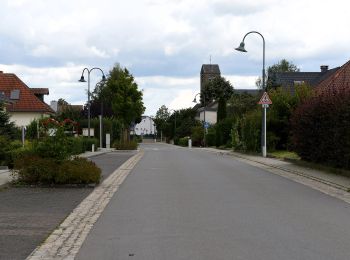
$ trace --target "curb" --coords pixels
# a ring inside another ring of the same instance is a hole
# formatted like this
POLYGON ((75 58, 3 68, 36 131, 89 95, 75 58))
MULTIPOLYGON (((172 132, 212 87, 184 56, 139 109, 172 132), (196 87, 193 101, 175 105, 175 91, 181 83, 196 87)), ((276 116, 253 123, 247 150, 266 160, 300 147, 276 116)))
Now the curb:
POLYGON ((93 226, 115 193, 128 175, 143 156, 144 152, 140 151, 125 162, 89 194, 72 212, 61 224, 61 225, 52 232, 51 235, 26 258, 28 260, 51 259, 74 259, 93 226))

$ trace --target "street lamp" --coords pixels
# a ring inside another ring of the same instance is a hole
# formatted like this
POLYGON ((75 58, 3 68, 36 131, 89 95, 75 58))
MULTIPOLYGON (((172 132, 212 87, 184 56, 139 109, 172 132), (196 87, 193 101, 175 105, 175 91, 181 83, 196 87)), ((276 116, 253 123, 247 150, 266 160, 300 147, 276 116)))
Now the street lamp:
MULTIPOLYGON (((245 48, 245 44, 244 42, 247 35, 254 33, 260 35, 263 41, 263 60, 262 79, 262 87, 264 92, 266 92, 265 77, 265 40, 262 34, 256 31, 250 31, 244 36, 242 41, 238 47, 234 49, 241 52, 247 52, 247 50, 245 48)), ((266 109, 268 105, 263 105, 264 110, 263 108, 262 127, 262 132, 261 136, 262 148, 262 153, 263 157, 266 157, 267 150, 266 143, 266 109)))
POLYGON ((88 73, 88 136, 90 139, 90 73, 94 70, 100 70, 102 73, 102 81, 106 81, 106 78, 104 73, 101 68, 95 67, 94 68, 88 69, 89 68, 84 68, 82 72, 81 78, 80 78, 79 82, 86 82, 85 78, 84 77, 84 72, 87 71, 88 73))
MULTIPOLYGON (((204 148, 206 145, 206 114, 205 116, 206 110, 206 105, 205 96, 203 99, 204 101, 203 103, 204 107, 203 105, 204 113, 204 118, 203 123, 204 133, 203 142, 204 148)), ((197 103, 196 97, 202 93, 197 93, 195 96, 193 101, 191 102, 197 103)))

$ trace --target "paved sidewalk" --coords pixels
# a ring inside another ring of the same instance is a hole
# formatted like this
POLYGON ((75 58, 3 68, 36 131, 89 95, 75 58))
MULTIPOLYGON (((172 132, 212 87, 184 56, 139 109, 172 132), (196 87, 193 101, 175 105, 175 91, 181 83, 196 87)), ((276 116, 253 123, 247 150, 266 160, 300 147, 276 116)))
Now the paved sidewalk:
POLYGON ((262 165, 267 166, 304 177, 312 180, 317 181, 336 188, 346 191, 350 190, 350 178, 344 176, 313 169, 296 165, 291 162, 280 159, 270 158, 266 158, 259 156, 250 155, 234 152, 227 150, 223 150, 212 148, 199 148, 207 151, 216 153, 229 155, 257 163, 262 165))

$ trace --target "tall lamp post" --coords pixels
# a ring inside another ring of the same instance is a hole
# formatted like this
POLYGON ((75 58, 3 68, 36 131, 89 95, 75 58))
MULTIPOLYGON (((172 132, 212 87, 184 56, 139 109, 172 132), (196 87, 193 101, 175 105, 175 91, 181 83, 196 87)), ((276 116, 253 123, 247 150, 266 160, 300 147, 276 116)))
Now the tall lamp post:
MULTIPOLYGON (((266 92, 265 77, 265 40, 262 34, 256 31, 251 31, 247 33, 246 34, 243 38, 243 39, 238 48, 235 48, 235 50, 242 52, 247 52, 247 50, 245 48, 245 44, 244 42, 246 37, 250 34, 254 33, 260 35, 263 41, 263 60, 262 79, 262 87, 264 92, 266 92)), ((263 105, 264 109, 263 108, 262 127, 261 141, 262 145, 262 153, 263 157, 266 157, 267 150, 266 143, 266 109, 268 105, 263 105)))
MULTIPOLYGON (((204 99, 203 105, 204 107, 203 106, 204 112, 204 116, 203 125, 204 131, 203 142, 204 148, 206 145, 206 114, 205 116, 206 110, 206 106, 205 97, 204 99)), ((202 93, 197 93, 195 96, 193 101, 191 102, 197 103, 196 97, 202 93)))
POLYGON ((100 70, 102 74, 102 81, 106 81, 106 78, 104 73, 102 69, 97 67, 93 67, 95 68, 87 69, 89 68, 84 68, 82 72, 81 78, 80 78, 79 82, 86 82, 85 78, 84 77, 84 72, 87 71, 88 75, 88 136, 90 139, 90 73, 94 70, 100 70))

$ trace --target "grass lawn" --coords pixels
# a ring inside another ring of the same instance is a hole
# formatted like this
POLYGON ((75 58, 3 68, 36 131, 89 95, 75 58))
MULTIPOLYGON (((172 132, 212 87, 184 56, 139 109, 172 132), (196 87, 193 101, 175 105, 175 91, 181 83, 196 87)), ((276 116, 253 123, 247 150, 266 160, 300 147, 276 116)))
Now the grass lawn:
POLYGON ((287 159, 300 160, 300 158, 295 152, 285 151, 275 151, 273 152, 269 152, 268 155, 276 158, 287 159))

